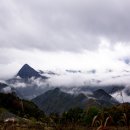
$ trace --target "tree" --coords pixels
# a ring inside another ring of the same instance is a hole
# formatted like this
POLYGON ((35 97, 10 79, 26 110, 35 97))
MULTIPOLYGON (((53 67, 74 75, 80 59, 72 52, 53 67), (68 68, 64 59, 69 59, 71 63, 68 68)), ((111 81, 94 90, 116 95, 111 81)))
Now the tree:
POLYGON ((95 116, 99 114, 101 112, 99 108, 93 106, 93 107, 88 108, 88 109, 85 116, 84 120, 87 125, 91 125, 92 121, 94 117, 95 116))

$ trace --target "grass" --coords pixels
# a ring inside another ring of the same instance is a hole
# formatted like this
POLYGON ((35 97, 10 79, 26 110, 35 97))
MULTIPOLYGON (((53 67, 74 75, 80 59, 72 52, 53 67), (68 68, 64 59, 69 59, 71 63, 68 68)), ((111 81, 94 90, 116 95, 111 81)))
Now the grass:
MULTIPOLYGON (((31 125, 33 126, 29 125, 21 124, 22 125, 17 124, 13 125, 9 124, 11 125, 0 124, 0 130, 97 130, 97 127, 90 127, 76 126, 63 126, 65 127, 61 126, 56 128, 52 127, 43 126, 37 125, 31 125)), ((104 130, 129 130, 128 127, 119 127, 111 126, 107 126, 106 129, 101 129, 104 130)))

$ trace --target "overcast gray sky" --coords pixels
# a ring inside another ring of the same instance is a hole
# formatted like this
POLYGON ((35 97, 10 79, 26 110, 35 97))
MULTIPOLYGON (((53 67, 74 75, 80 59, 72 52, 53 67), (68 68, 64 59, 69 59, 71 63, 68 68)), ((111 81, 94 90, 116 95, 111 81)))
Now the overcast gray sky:
POLYGON ((72 68, 77 69, 110 68, 117 68, 130 67, 124 63, 122 59, 129 58, 130 54, 129 49, 130 51, 130 16, 129 18, 130 10, 130 0, 61 0, 5 0, 1 0, 0 3, 0 73, 1 71, 0 78, 15 74, 18 70, 24 63, 28 63, 37 69, 72 68))

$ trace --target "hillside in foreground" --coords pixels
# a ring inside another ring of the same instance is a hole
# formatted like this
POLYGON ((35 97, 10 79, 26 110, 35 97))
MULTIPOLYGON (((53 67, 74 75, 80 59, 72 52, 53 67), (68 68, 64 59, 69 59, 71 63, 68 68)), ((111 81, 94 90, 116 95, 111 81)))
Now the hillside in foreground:
POLYGON ((6 94, 2 93, 0 93, 0 108, 4 108, 5 109, 9 112, 17 116, 22 117, 26 117, 28 118, 33 117, 37 119, 45 116, 43 111, 40 110, 33 102, 25 100, 23 100, 11 93, 6 94))

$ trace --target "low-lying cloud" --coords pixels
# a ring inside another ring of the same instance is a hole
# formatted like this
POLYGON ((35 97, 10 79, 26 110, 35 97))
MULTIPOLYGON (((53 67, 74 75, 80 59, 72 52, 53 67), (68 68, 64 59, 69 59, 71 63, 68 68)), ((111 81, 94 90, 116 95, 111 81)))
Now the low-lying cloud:
MULTIPOLYGON (((1 0, 0 9, 0 73, 0 79, 9 79, 16 75, 18 71, 23 64, 27 63, 35 69, 48 70, 63 71, 67 69, 77 69, 85 72, 93 70, 96 70, 96 74, 68 74, 56 75, 49 79, 46 83, 41 81, 40 79, 34 80, 32 83, 34 87, 36 85, 40 87, 45 86, 51 87, 56 86, 75 87, 87 85, 102 85, 102 86, 115 84, 124 85, 129 85, 129 77, 130 65, 129 61, 130 53, 130 36, 129 38, 130 31, 129 27, 130 19, 129 15, 130 11, 130 0, 121 1, 123 0, 98 0, 70 0, 54 0, 27 0, 29 1, 23 0, 11 0, 1 0), (106 70, 112 70, 112 73, 107 74, 106 70)), ((24 88, 26 85, 22 83, 20 85, 19 83, 15 85, 18 87, 22 86, 24 88)))

